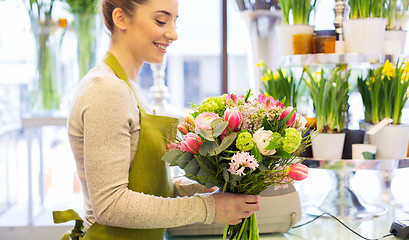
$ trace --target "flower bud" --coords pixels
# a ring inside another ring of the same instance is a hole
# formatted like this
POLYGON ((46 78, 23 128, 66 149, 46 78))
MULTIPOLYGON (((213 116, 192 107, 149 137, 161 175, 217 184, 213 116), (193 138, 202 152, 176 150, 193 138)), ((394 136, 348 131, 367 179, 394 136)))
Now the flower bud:
POLYGON ((237 129, 241 124, 242 118, 242 116, 239 110, 235 109, 228 109, 224 112, 223 116, 223 120, 229 122, 228 127, 233 130, 237 129))
POLYGON ((199 152, 200 147, 202 143, 202 139, 197 135, 193 133, 189 132, 184 137, 181 143, 181 150, 183 151, 187 151, 193 154, 195 154, 199 152))
MULTIPOLYGON (((287 114, 290 114, 293 109, 293 107, 287 107, 282 113, 282 114, 280 118, 281 119, 283 119, 289 115, 287 114)), ((295 111, 294 111, 291 117, 286 124, 286 126, 292 126, 294 123, 296 118, 296 114, 297 115, 295 111)))
POLYGON ((191 132, 192 127, 190 126, 191 125, 185 122, 181 122, 177 127, 180 132, 185 135, 189 132, 191 132))
POLYGON ((292 179, 298 181, 304 180, 308 175, 308 167, 300 163, 295 163, 297 164, 292 164, 289 168, 288 176, 292 179))

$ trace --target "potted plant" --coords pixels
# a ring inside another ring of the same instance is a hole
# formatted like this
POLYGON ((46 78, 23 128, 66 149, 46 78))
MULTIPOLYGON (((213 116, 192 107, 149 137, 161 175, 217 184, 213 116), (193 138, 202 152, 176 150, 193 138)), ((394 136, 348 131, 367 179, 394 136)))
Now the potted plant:
POLYGON ((312 53, 312 35, 314 32, 314 26, 310 26, 310 15, 316 9, 317 0, 278 0, 280 6, 282 11, 282 25, 278 29, 280 45, 281 45, 281 55, 291 55, 295 53, 312 53), (311 48, 304 50, 297 51, 299 49, 293 49, 299 46, 304 45, 302 41, 307 41, 306 46, 311 46, 311 48), (292 39, 295 34, 296 38, 292 39), (297 43, 293 43, 293 39, 295 42, 297 43))
POLYGON ((386 23, 386 19, 383 17, 385 13, 384 5, 386 0, 349 0, 348 2, 350 9, 349 19, 345 20, 343 23, 343 27, 345 40, 346 52, 349 53, 376 54, 382 54, 383 45, 386 23))
POLYGON ((390 54, 392 55, 403 54, 406 38, 406 31, 402 29, 402 26, 398 20, 399 14, 403 21, 406 14, 405 9, 407 9, 409 2, 408 0, 403 0, 399 5, 397 0, 389 0, 388 4, 385 5, 385 9, 384 14, 387 20, 385 33, 384 44, 384 48, 383 50, 384 54, 390 54))
POLYGON ((364 104, 365 112, 365 121, 371 124, 376 124, 385 119, 391 119, 393 124, 384 127, 374 134, 369 135, 369 142, 377 146, 377 152, 376 156, 378 159, 397 158, 405 158, 407 154, 408 143, 409 139, 409 126, 401 123, 402 110, 408 99, 409 75, 409 65, 407 60, 395 64, 387 61, 379 67, 370 69, 366 78, 358 77, 358 88, 364 104))
POLYGON ((265 88, 260 91, 264 94, 270 96, 283 102, 286 107, 292 106, 296 109, 297 105, 298 96, 301 85, 302 79, 296 79, 293 73, 290 68, 287 69, 283 68, 279 68, 273 73, 272 69, 267 66, 265 62, 261 61, 256 65, 263 70, 263 75, 261 79, 264 87, 265 88))
POLYGON ((340 132, 344 129, 348 110, 348 101, 350 90, 348 80, 350 72, 345 65, 339 65, 326 71, 323 69, 319 69, 316 73, 312 73, 309 67, 304 67, 306 77, 302 76, 312 100, 316 117, 317 130, 320 132, 315 138, 312 144, 312 149, 314 158, 331 159, 341 159, 344 145, 345 133, 340 132))

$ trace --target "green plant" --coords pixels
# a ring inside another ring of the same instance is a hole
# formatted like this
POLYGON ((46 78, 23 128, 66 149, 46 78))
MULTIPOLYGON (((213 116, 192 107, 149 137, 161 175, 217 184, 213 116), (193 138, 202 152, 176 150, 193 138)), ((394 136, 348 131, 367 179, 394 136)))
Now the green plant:
POLYGON ((322 69, 313 74, 309 67, 305 66, 304 69, 306 75, 303 79, 312 99, 316 115, 317 129, 321 130, 325 133, 340 132, 344 127, 348 109, 348 101, 350 90, 348 79, 350 74, 350 70, 347 70, 346 65, 339 65, 326 72, 322 69))
POLYGON ((84 76, 92 66, 95 60, 95 44, 96 38, 95 34, 96 20, 97 6, 98 0, 65 0, 69 6, 69 10, 74 16, 74 21, 73 25, 77 35, 78 43, 78 62, 80 70, 80 79, 84 76))
POLYGON ((399 4, 398 5, 397 16, 399 25, 399 29, 401 29, 404 27, 405 23, 408 18, 409 2, 409 0, 401 0, 399 4))
POLYGON ((385 118, 389 118, 393 119, 393 123, 397 124, 401 123, 402 110, 408 99, 409 73, 409 65, 407 60, 403 62, 399 63, 399 61, 395 64, 391 63, 387 60, 381 67, 375 69, 373 68, 369 70, 366 78, 358 77, 358 89, 361 95, 365 109, 365 121, 376 124, 385 118))
POLYGON ((386 0, 349 0, 348 2, 350 9, 350 13, 349 18, 352 19, 362 18, 377 17, 383 17, 385 13, 384 5, 386 0))
POLYGON ((296 79, 291 69, 287 69, 279 68, 275 73, 265 64, 266 63, 262 61, 256 65, 262 69, 263 75, 261 79, 265 89, 260 91, 264 94, 270 96, 283 102, 286 107, 292 106, 296 108, 297 106, 298 95, 302 81, 301 79, 296 79))
POLYGON ((317 0, 278 0, 281 9, 283 13, 283 23, 288 25, 289 23, 290 25, 290 13, 291 11, 292 15, 293 24, 309 24, 309 20, 311 12, 314 11, 317 3, 317 0))

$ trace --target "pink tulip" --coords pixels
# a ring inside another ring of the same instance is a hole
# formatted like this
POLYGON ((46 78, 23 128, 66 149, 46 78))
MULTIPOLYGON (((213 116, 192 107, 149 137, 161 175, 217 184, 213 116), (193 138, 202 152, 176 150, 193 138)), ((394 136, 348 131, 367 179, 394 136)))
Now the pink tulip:
POLYGON ((308 167, 302 164, 298 163, 296 164, 292 164, 289 168, 288 176, 292 179, 298 181, 304 180, 308 175, 308 167))
POLYGON ((223 116, 223 120, 229 122, 228 127, 233 130, 237 129, 241 124, 242 119, 242 115, 240 111, 236 109, 228 109, 224 112, 223 116))
POLYGON ((181 122, 177 127, 180 132, 185 135, 189 132, 192 132, 193 130, 191 125, 185 122, 181 122))
MULTIPOLYGON (((283 119, 289 115, 287 114, 290 114, 293 109, 293 107, 287 107, 282 113, 282 114, 280 118, 281 119, 283 119)), ((297 115, 295 111, 294 110, 293 114, 286 124, 286 126, 292 126, 294 123, 296 119, 296 115, 297 115)))
POLYGON ((195 154, 199 152, 200 147, 202 143, 202 139, 197 135, 193 133, 189 132, 184 137, 181 143, 181 150, 183 151, 187 151, 193 154, 195 154))

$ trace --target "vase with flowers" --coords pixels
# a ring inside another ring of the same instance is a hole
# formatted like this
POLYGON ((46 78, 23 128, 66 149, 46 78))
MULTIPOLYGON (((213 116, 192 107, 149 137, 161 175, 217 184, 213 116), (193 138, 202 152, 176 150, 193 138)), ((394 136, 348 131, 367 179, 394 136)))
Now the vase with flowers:
POLYGON ((385 5, 385 0, 349 0, 348 2, 350 9, 349 18, 343 22, 343 26, 345 42, 346 52, 349 53, 374 54, 382 54, 382 53, 386 23, 386 19, 384 18, 385 12, 384 3, 385 5))
MULTIPOLYGON (((402 111, 408 99, 409 75, 409 67, 408 60, 400 61, 396 63, 392 63, 388 60, 379 67, 369 69, 366 77, 359 76, 357 80, 358 88, 361 95, 365 110, 365 122, 372 124, 377 124, 384 119, 391 119, 393 124, 384 127, 376 133, 368 135, 370 143, 377 146, 377 151, 376 156, 378 159, 401 158, 405 158, 407 154, 409 135, 409 126, 401 123, 402 111)), ((368 129, 372 128, 369 125, 368 129)))
POLYGON ((312 38, 314 31, 314 26, 310 25, 310 16, 313 11, 315 11, 317 0, 278 0, 279 3, 282 10, 283 19, 282 22, 278 29, 280 46, 282 55, 303 54, 312 53, 312 38))
POLYGON ((345 135, 346 134, 341 132, 344 128, 346 121, 348 109, 348 101, 350 90, 348 79, 351 71, 347 69, 346 65, 339 65, 337 66, 326 70, 320 67, 314 74, 309 67, 304 66, 305 75, 303 79, 305 83, 312 100, 314 109, 316 116, 316 122, 317 130, 321 132, 315 137, 312 143, 312 149, 314 158, 331 159, 341 159, 344 145, 345 135))
POLYGON ((55 1, 33 0, 25 1, 30 19, 32 31, 34 36, 36 49, 36 73, 30 88, 30 111, 34 114, 48 114, 53 111, 59 110, 61 101, 61 83, 59 83, 57 76, 56 56, 55 54, 57 42, 55 35, 55 24, 52 18, 53 7, 55 1))
POLYGON ((95 65, 96 61, 96 56, 97 42, 99 30, 98 24, 97 9, 98 0, 85 0, 81 1, 75 0, 65 0, 69 7, 69 11, 74 15, 73 24, 74 30, 76 34, 77 40, 77 55, 79 70, 79 79, 81 79, 88 71, 91 68, 95 65))

